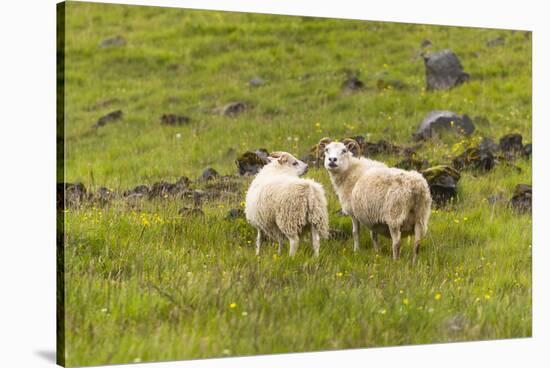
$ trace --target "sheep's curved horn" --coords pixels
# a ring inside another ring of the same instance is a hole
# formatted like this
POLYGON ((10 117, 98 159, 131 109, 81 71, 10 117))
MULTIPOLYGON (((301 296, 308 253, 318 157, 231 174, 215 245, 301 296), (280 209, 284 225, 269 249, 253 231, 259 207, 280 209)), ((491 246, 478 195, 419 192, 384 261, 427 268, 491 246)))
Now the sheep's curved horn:
POLYGON ((283 152, 277 151, 276 152, 272 152, 269 156, 268 159, 270 158, 273 160, 277 160, 280 164, 287 162, 289 158, 289 154, 287 152, 283 152))
POLYGON ((350 152, 354 153, 354 156, 358 156, 357 157, 361 156, 362 152, 361 148, 357 141, 353 139, 349 138, 345 138, 342 142, 350 152))
POLYGON ((331 138, 327 137, 324 137, 326 138, 322 138, 319 142, 318 145, 321 147, 323 147, 333 142, 331 138))
POLYGON ((276 159, 281 157, 281 156, 285 153, 280 151, 276 151, 271 153, 270 152, 269 157, 276 159))

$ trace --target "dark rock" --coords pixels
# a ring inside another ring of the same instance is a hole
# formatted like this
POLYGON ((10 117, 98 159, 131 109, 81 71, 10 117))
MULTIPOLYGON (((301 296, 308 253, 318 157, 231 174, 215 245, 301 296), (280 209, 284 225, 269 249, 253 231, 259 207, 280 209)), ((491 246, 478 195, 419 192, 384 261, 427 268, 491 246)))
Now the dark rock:
POLYGON ((123 46, 127 43, 126 42, 125 38, 119 35, 105 39, 100 42, 100 47, 104 48, 111 47, 118 47, 123 46))
POLYGON ((234 176, 220 176, 206 182, 203 188, 210 191, 227 192, 237 192, 241 189, 243 184, 242 180, 238 177, 234 176))
POLYGON ((522 152, 524 156, 530 157, 532 153, 532 145, 530 142, 529 144, 525 144, 523 147, 523 152, 522 152))
POLYGON ((166 182, 165 181, 161 181, 153 184, 148 194, 150 199, 151 198, 158 197, 162 197, 166 196, 170 194, 174 194, 177 190, 177 186, 175 184, 166 182))
POLYGON ((56 202, 58 210, 62 210, 71 207, 76 207, 82 203, 87 197, 87 192, 85 186, 81 183, 57 183, 57 200, 56 202))
POLYGON ((407 85, 403 82, 399 80, 390 80, 378 79, 377 83, 377 87, 379 91, 390 89, 403 90, 407 88, 407 85))
POLYGON ((426 79, 426 90, 446 90, 466 82, 469 78, 469 74, 465 73, 458 57, 450 50, 445 50, 438 52, 429 54, 424 56, 426 79))
POLYGON ((260 149, 253 152, 252 151, 248 151, 241 155, 235 162, 239 171, 239 175, 256 175, 260 170, 263 166, 269 162, 268 158, 269 154, 267 150, 263 149, 260 149))
POLYGON ((245 217, 244 210, 240 208, 234 208, 230 209, 225 219, 232 219, 243 218, 245 217))
POLYGON ((182 125, 186 124, 190 122, 190 118, 186 116, 173 114, 163 114, 161 118, 161 124, 164 125, 171 125, 173 126, 178 125, 182 125))
POLYGON ((487 47, 492 47, 501 46, 505 44, 505 39, 503 36, 499 36, 499 37, 494 38, 487 41, 486 44, 487 47))
POLYGON ((186 217, 189 216, 204 216, 204 213, 200 208, 184 207, 177 212, 182 216, 186 217))
POLYGON ((201 179, 204 180, 210 180, 219 177, 219 175, 217 171, 210 167, 207 167, 203 172, 201 175, 201 179))
POLYGON ((491 151, 486 149, 481 149, 478 147, 470 147, 461 154, 453 159, 452 162, 453 167, 458 170, 468 169, 472 168, 481 171, 490 171, 494 167, 495 163, 495 159, 491 151))
POLYGON ((102 205, 106 204, 115 198, 115 193, 109 189, 105 187, 100 187, 94 195, 93 198, 95 201, 102 205))
POLYGON ((350 234, 348 232, 338 229, 331 228, 333 229, 329 229, 329 239, 332 240, 345 240, 349 238, 350 238, 350 234))
POLYGON ((421 42, 420 46, 423 48, 429 47, 432 46, 432 42, 431 41, 427 39, 423 39, 421 42))
POLYGON ((87 192, 85 186, 81 183, 65 183, 65 197, 66 203, 71 204, 77 204, 83 201, 86 197, 87 192))
POLYGON ((192 199, 195 208, 200 208, 204 200, 209 199, 209 197, 213 197, 207 192, 202 190, 194 189, 196 190, 187 189, 183 191, 182 190, 183 197, 188 199, 192 199))
POLYGON ((523 148, 522 137, 520 134, 514 133, 512 134, 508 134, 500 138, 499 145, 499 149, 505 154, 509 154, 514 155, 523 152, 523 148))
POLYGON ((116 110, 116 111, 111 112, 106 115, 103 116, 99 119, 98 120, 94 126, 96 128, 103 126, 108 123, 116 121, 122 118, 123 114, 124 113, 120 110, 116 110))
POLYGON ((437 207, 443 206, 453 199, 456 198, 458 189, 458 182, 460 178, 460 173, 452 167, 445 165, 441 165, 432 167, 422 171, 422 174, 428 182, 433 201, 437 207))
POLYGON ((189 179, 186 177, 182 177, 174 183, 170 183, 165 181, 155 182, 147 192, 149 198, 173 196, 184 196, 188 188, 189 179))
POLYGON ((269 157, 269 153, 266 149, 262 148, 255 150, 254 152, 257 156, 261 158, 264 162, 269 162, 268 157, 269 157))
POLYGON ((527 213, 532 211, 532 189, 531 185, 523 184, 518 184, 515 188, 513 196, 510 201, 510 205, 517 211, 521 213, 527 213))
POLYGON ((258 77, 254 77, 249 81, 249 85, 252 87, 257 87, 261 86, 265 84, 265 82, 262 78, 258 77))
POLYGON ((494 154, 499 150, 499 145, 495 143, 492 139, 485 137, 484 137, 478 146, 480 150, 488 151, 494 154))
POLYGON ((434 110, 429 113, 428 114, 421 123, 417 131, 413 135, 413 139, 417 141, 430 138, 435 134, 441 131, 454 129, 456 131, 461 134, 470 135, 475 129, 475 127, 467 114, 459 115, 453 112, 449 111, 434 110))
POLYGON ((225 105, 222 109, 222 114, 228 116, 235 116, 243 112, 247 109, 247 104, 243 102, 232 102, 225 105))
POLYGON ((186 188, 191 182, 191 181, 188 177, 184 176, 182 176, 174 183, 177 185, 181 188, 186 188))
POLYGON ((133 189, 124 191, 123 194, 124 197, 128 197, 132 196, 133 198, 138 197, 140 197, 148 194, 149 192, 149 187, 145 185, 138 185, 133 189))
POLYGON ((372 142, 364 142, 362 146, 362 151, 364 156, 367 157, 380 154, 400 154, 403 152, 403 148, 385 140, 380 140, 376 143, 372 142))
POLYGON ((353 92, 361 89, 364 87, 364 83, 357 78, 356 76, 351 76, 343 82, 342 87, 345 91, 353 92))
POLYGON ((428 168, 429 166, 429 162, 425 159, 421 159, 423 160, 413 157, 415 156, 411 156, 405 159, 404 159, 396 164, 395 167, 400 168, 406 170, 413 170, 420 171, 428 168))

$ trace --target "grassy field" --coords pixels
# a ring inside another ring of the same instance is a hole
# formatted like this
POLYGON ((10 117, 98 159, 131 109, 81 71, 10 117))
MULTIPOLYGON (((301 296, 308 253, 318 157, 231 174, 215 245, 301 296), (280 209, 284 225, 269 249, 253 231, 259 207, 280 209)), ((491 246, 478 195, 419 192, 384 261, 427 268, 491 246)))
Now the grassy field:
MULTIPOLYGON (((223 175, 236 175, 235 158, 248 149, 285 150, 302 157, 321 137, 365 136, 373 142, 383 138, 402 145, 411 145, 411 135, 428 111, 445 109, 487 118, 468 140, 451 135, 423 145, 418 154, 432 164, 449 163, 451 157, 483 137, 497 139, 508 132, 522 133, 525 142, 531 142, 531 39, 526 32, 341 20, 78 3, 66 4, 65 180, 83 183, 91 193, 102 186, 118 191, 163 180, 172 182, 183 175, 195 180, 208 165, 223 175), (472 80, 446 92, 426 92, 420 43, 426 38, 432 42, 431 50, 454 49, 472 80), (251 108, 235 117, 222 116, 214 110, 231 101, 244 101, 251 108), (341 85, 349 73, 357 74, 367 87, 353 94, 343 93, 341 85), (160 117, 167 112, 190 116, 191 122, 181 127, 161 126, 160 117), (96 129, 92 127, 101 116, 121 108, 124 118, 96 129), (377 79, 402 81, 406 89, 377 89, 377 79), (119 35, 125 38, 125 46, 99 47, 103 39, 119 35), (250 87, 248 81, 257 75, 266 81, 261 87, 250 87), (504 44, 488 48, 487 41, 503 36, 504 44)), ((294 259, 276 253, 276 246, 265 246, 260 257, 253 255, 254 229, 242 219, 225 220, 229 208, 241 208, 249 178, 238 179, 238 190, 203 204, 204 216, 181 216, 177 211, 188 203, 186 199, 160 198, 132 203, 119 198, 104 206, 88 203, 65 211, 66 363, 70 366, 384 346, 531 336, 531 216, 515 214, 506 204, 518 182, 531 184, 531 159, 519 158, 511 166, 501 163, 488 173, 462 172, 457 203, 433 211, 428 234, 416 266, 411 265, 411 245, 404 241, 401 261, 391 261, 389 241, 384 240, 382 253, 375 256, 367 231, 362 233, 362 249, 354 255, 351 238, 321 242, 321 256, 315 260, 306 238, 294 259), (506 200, 490 204, 487 197, 501 193, 506 200)), ((306 175, 326 185, 332 227, 351 235, 351 220, 335 214, 340 208, 324 169, 313 169, 306 175)), ((379 159, 394 165, 400 158, 385 155, 379 159)))

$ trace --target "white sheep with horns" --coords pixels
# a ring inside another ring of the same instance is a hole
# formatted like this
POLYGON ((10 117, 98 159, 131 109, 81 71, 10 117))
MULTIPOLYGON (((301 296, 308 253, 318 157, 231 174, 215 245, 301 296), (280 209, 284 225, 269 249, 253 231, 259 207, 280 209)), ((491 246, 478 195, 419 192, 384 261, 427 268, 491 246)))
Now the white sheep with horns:
POLYGON ((375 250, 378 251, 378 234, 391 237, 392 243, 393 260, 398 260, 400 251, 400 240, 402 235, 406 236, 415 235, 413 262, 415 262, 418 254, 421 240, 427 232, 432 200, 427 182, 421 174, 415 171, 409 171, 388 167, 383 163, 362 157, 353 157, 350 151, 356 149, 360 153, 360 147, 354 139, 346 139, 342 142, 334 142, 329 138, 324 138, 319 143, 319 151, 324 154, 324 165, 328 172, 335 191, 341 204, 343 212, 351 216, 353 228, 354 251, 359 249, 359 236, 361 223, 370 229, 375 250))
POLYGON ((275 152, 270 154, 269 163, 263 167, 252 182, 246 194, 245 214, 248 221, 257 229, 256 254, 259 254, 264 234, 278 241, 280 254, 284 239, 288 237, 290 244, 289 253, 291 257, 296 253, 302 231, 307 227, 311 228, 312 244, 315 256, 319 256, 320 238, 328 238, 328 218, 327 203, 323 187, 313 180, 300 178, 308 169, 308 165, 286 152, 275 152))

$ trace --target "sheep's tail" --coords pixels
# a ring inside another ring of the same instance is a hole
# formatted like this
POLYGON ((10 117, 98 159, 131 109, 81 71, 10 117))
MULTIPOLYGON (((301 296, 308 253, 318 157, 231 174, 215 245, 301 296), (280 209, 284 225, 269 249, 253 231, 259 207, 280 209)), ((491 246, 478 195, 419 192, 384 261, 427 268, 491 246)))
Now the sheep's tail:
POLYGON ((432 198, 430 192, 429 187, 426 180, 419 174, 418 180, 416 180, 414 187, 414 205, 416 216, 416 222, 415 226, 420 226, 422 236, 426 235, 428 228, 428 223, 431 211, 432 198))
POLYGON ((321 238, 328 238, 329 234, 329 220, 327 206, 327 202, 323 188, 318 183, 311 183, 309 186, 307 202, 308 204, 308 221, 315 230, 317 230, 321 238))

